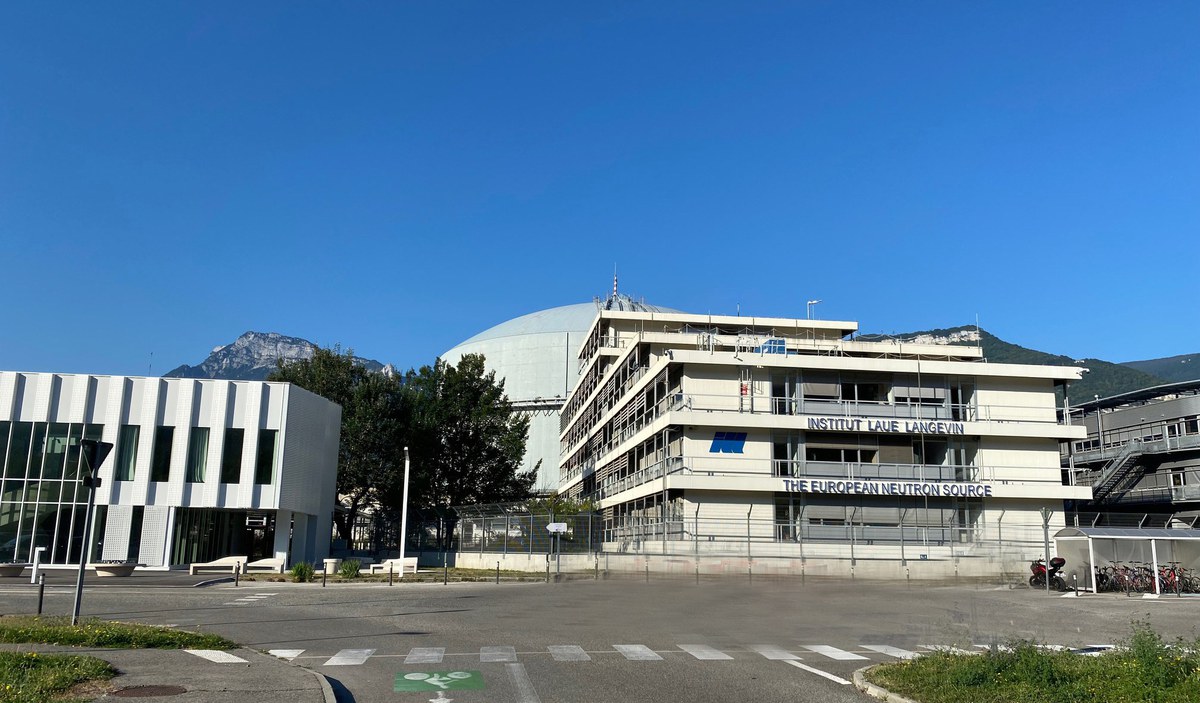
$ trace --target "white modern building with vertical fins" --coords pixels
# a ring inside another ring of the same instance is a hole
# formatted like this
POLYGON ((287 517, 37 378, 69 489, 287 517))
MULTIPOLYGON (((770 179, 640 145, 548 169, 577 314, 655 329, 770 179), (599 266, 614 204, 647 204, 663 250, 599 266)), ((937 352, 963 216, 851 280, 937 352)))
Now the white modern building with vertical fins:
POLYGON ((561 409, 559 491, 567 497, 593 501, 603 515, 605 552, 693 555, 724 554, 758 559, 789 558, 814 574, 833 564, 879 575, 906 573, 897 567, 925 561, 928 574, 957 572, 964 558, 975 556, 980 573, 1025 568, 1030 550, 1002 551, 1013 539, 1041 546, 1044 509, 1053 509, 1050 529, 1063 526, 1062 501, 1088 499, 1089 487, 1064 485, 1059 459, 1060 443, 1086 438, 1085 427, 1069 425, 1059 401, 1068 382, 1081 378, 1080 368, 987 363, 980 347, 855 340, 855 322, 688 314, 675 312, 600 309, 578 347, 578 380, 561 409))
POLYGON ((130 560, 156 567, 176 567, 230 555, 283 559, 289 564, 326 557, 334 508, 340 407, 289 383, 42 373, 0 372, 0 560, 30 560, 36 547, 45 547, 41 560, 48 563, 78 563, 83 546, 89 545, 88 560, 130 560), (83 439, 96 439, 116 445, 100 470, 92 535, 84 535, 84 516, 88 498, 70 450, 83 439))

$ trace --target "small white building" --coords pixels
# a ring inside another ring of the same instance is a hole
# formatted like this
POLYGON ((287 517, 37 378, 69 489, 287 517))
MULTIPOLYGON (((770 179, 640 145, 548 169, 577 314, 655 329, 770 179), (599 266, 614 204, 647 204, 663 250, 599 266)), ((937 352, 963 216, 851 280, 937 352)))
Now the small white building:
POLYGON ((0 561, 31 559, 34 547, 46 547, 42 561, 59 564, 78 563, 81 554, 88 489, 81 485, 79 467, 67 460, 81 439, 97 439, 115 446, 100 468, 89 560, 134 560, 153 567, 177 567, 230 555, 286 559, 288 564, 327 557, 336 495, 336 475, 341 407, 289 383, 17 372, 0 373, 0 561))

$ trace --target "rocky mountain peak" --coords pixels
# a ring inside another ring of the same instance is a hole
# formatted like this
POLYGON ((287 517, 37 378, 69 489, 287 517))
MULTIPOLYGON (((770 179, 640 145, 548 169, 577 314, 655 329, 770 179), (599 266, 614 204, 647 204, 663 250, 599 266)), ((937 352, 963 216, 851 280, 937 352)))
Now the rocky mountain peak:
MULTIPOLYGON (((232 343, 215 347, 206 359, 197 366, 182 365, 164 374, 168 377, 199 378, 216 378, 232 380, 264 380, 282 359, 286 362, 308 359, 312 357, 317 345, 307 340, 271 332, 248 331, 240 336, 232 343)), ((376 361, 367 359, 358 359, 369 369, 375 371, 383 369, 383 365, 376 361)))

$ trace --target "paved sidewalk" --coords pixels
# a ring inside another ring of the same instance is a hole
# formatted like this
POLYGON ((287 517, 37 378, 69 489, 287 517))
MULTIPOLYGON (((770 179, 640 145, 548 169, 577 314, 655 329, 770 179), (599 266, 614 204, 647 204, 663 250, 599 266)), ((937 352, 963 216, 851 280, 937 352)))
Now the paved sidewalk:
POLYGON ((237 649, 215 655, 228 654, 245 661, 227 663, 209 660, 184 650, 75 648, 25 644, 21 645, 4 645, 4 649, 12 651, 30 651, 88 655, 108 661, 121 673, 109 682, 113 691, 94 700, 103 701, 133 700, 169 703, 335 703, 333 692, 323 677, 305 668, 253 650, 237 649), (135 689, 150 687, 177 687, 162 691, 163 695, 140 695, 151 691, 135 689))

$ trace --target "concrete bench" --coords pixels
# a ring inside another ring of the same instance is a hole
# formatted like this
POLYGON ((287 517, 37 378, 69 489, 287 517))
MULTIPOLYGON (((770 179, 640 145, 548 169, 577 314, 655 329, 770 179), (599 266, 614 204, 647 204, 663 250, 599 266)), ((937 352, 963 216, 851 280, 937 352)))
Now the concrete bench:
POLYGON ((415 574, 417 571, 417 557, 404 557, 403 559, 397 558, 387 559, 377 564, 370 565, 369 570, 370 574, 384 573, 385 574, 391 571, 401 576, 406 572, 415 574))
POLYGON ((130 562, 122 562, 120 563, 105 563, 89 564, 89 567, 93 569, 96 573, 97 577, 127 577, 131 575, 136 567, 145 566, 145 564, 130 562))
POLYGON ((25 563, 0 563, 0 577, 19 577, 24 569, 32 564, 25 563))
POLYGON ((283 573, 285 569, 285 559, 281 558, 264 558, 245 564, 244 569, 245 573, 256 571, 276 573, 283 573))
POLYGON ((204 563, 193 563, 189 565, 189 571, 190 575, 195 575, 202 571, 227 571, 230 573, 237 573, 243 571, 248 560, 247 556, 231 556, 204 563))

